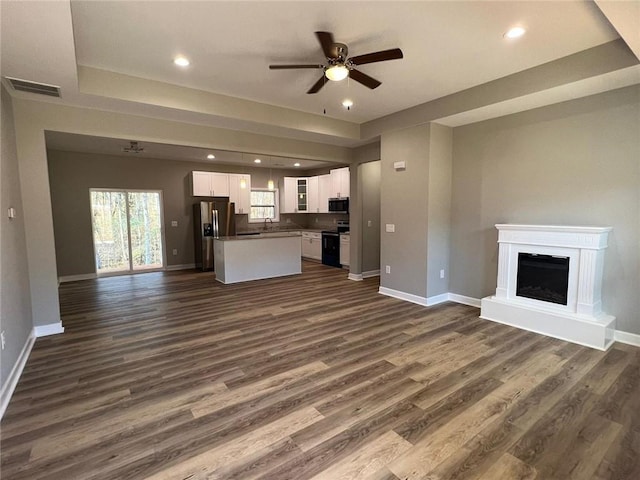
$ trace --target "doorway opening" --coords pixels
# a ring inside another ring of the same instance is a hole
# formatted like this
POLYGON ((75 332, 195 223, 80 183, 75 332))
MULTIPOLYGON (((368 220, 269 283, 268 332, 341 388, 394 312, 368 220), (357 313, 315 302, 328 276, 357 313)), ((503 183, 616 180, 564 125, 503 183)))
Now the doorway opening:
POLYGON ((91 202, 92 227, 96 273, 102 275, 156 270, 164 268, 162 196, 160 191, 144 191, 101 189, 90 189, 91 202))

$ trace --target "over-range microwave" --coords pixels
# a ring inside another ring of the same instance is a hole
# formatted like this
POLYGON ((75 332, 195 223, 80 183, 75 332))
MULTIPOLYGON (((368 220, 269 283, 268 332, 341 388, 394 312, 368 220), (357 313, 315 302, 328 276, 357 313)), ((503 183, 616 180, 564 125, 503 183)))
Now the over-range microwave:
POLYGON ((336 213, 349 213, 349 197, 344 197, 342 198, 329 198, 328 202, 328 208, 329 212, 336 213))

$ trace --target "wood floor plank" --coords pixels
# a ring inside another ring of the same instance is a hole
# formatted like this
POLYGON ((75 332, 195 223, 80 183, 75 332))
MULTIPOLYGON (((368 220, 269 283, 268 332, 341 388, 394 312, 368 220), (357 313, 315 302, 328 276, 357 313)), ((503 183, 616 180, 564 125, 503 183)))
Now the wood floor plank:
POLYGON ((478 308, 447 302, 429 308, 378 294, 378 278, 350 282, 344 270, 304 261, 302 275, 229 285, 216 282, 212 272, 181 271, 153 273, 65 283, 59 289, 64 334, 37 339, 0 426, 2 479, 18 480, 200 479, 249 480, 263 479, 400 480, 411 478, 446 480, 556 479, 635 480, 640 477, 640 350, 623 344, 601 352, 481 319, 478 308))

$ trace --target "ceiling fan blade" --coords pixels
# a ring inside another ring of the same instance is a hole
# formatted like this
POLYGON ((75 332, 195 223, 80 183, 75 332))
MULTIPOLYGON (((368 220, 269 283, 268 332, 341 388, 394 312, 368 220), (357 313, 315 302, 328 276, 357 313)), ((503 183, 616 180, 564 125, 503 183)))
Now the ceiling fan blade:
POLYGON ((350 62, 355 65, 360 65, 390 60, 403 58, 403 53, 401 49, 397 48, 387 50, 370 53, 349 58, 350 62))
POLYGON ((324 65, 318 64, 292 64, 290 65, 269 65, 269 69, 275 70, 282 69, 313 69, 324 68, 324 65))
POLYGON ((349 73, 349 77, 354 80, 362 84, 371 89, 374 89, 381 85, 381 82, 355 69, 351 69, 349 73))
POLYGON ((323 73, 323 76, 305 93, 310 94, 314 94, 318 92, 324 85, 326 82, 326 78, 323 73))
POLYGON ((323 51, 324 55, 328 58, 336 58, 338 56, 334 47, 334 40, 333 36, 331 32, 315 32, 323 51))

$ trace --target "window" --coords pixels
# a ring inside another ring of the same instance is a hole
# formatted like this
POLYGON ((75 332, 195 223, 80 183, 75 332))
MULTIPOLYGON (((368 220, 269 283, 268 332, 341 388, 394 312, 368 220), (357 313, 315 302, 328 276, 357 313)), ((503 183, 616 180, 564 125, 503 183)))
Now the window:
POLYGON ((273 221, 279 221, 278 189, 273 190, 263 189, 252 189, 251 193, 249 222, 262 222, 270 219, 273 221))

